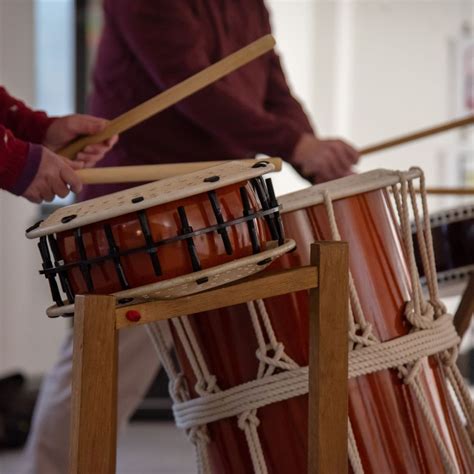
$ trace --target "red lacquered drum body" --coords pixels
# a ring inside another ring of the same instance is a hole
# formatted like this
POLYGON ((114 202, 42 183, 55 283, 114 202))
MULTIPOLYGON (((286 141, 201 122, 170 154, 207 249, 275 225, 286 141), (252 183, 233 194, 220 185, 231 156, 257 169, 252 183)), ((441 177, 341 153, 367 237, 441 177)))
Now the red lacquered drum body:
MULTIPOLYGON (((93 224, 86 225, 80 229, 84 255, 90 261, 94 262, 86 268, 76 265, 66 272, 74 294, 85 294, 89 293, 104 294, 115 292, 128 288, 133 288, 189 274, 196 270, 192 264, 188 240, 176 240, 156 247, 151 254, 144 251, 132 251, 144 247, 147 243, 144 229, 138 213, 130 213, 93 224), (109 255, 111 246, 106 234, 108 226, 116 246, 121 252, 120 262, 127 284, 125 288, 121 282, 113 259, 96 260, 109 255), (87 284, 88 277, 92 287, 87 284), (128 255, 122 255, 130 250, 128 255), (157 272, 156 261, 159 266, 157 272)), ((183 233, 183 226, 178 209, 185 209, 188 226, 195 231, 216 225, 216 217, 208 193, 203 193, 143 210, 141 219, 146 221, 152 243, 175 239, 183 233)), ((198 260, 200 269, 207 269, 240 258, 251 255, 253 251, 247 223, 243 222, 227 228, 227 234, 232 250, 230 256, 226 251, 222 237, 216 232, 205 233, 193 237, 194 252, 198 260)), ((251 208, 256 210, 261 207, 252 187, 249 183, 238 183, 215 190, 215 195, 220 207, 222 219, 226 222, 242 217, 243 209, 241 187, 245 187, 251 208)), ((62 256, 66 264, 82 260, 76 229, 58 233, 57 242, 62 256)), ((255 220, 255 230, 257 238, 261 245, 261 250, 265 250, 266 236, 261 220, 255 220)))
MULTIPOLYGON (((375 334, 382 342, 408 333, 410 326, 403 314, 405 303, 409 298, 410 283, 405 262, 386 190, 378 190, 335 201, 333 205, 342 240, 349 241, 350 266, 365 315, 375 334)), ((350 418, 365 473, 379 474, 384 473, 434 474, 444 472, 442 461, 432 433, 411 389, 399 379, 395 370, 386 370, 349 380, 349 406, 350 418)), ((211 373, 216 376, 218 385, 222 390, 255 379, 258 365, 255 353, 258 346, 247 308, 243 305, 190 317, 193 327, 211 373)), ((290 474, 307 472, 307 395, 269 405, 256 412, 260 422, 258 430, 269 473, 290 474)), ((446 383, 436 357, 431 357, 422 368, 421 383, 441 436, 459 471, 466 474, 474 472, 474 464, 449 403, 446 383)), ((286 353, 301 366, 308 365, 308 296, 305 292, 264 300, 277 338, 284 345, 286 353)), ((287 268, 310 264, 310 243, 317 240, 332 240, 325 206, 320 205, 282 214, 286 235, 297 241, 297 250, 285 256, 271 266, 287 268)), ((209 424, 211 458, 215 472, 229 474, 246 474, 254 472, 245 437, 234 417, 209 424)), ((179 356, 191 389, 195 380, 177 337, 175 337, 179 356)))

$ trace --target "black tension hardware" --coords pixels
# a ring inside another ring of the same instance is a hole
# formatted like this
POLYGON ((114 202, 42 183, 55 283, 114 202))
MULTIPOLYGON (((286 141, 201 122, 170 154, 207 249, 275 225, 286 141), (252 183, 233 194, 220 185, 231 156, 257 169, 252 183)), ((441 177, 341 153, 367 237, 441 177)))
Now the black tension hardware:
POLYGON ((228 235, 226 226, 224 225, 224 221, 221 210, 218 200, 217 195, 215 191, 209 191, 208 196, 218 225, 220 226, 217 231, 221 237, 226 251, 227 255, 232 255, 233 251, 231 242, 228 235))
POLYGON ((82 275, 86 284, 87 288, 89 292, 94 292, 94 287, 90 270, 90 265, 87 260, 87 256, 83 240, 82 230, 80 227, 74 230, 74 236, 77 249, 78 249, 81 261, 80 260, 79 267, 82 275))
POLYGON ((140 224, 145 241, 146 245, 146 250, 149 255, 156 276, 162 276, 161 266, 156 252, 157 249, 153 241, 152 235, 150 229, 145 209, 137 212, 139 219, 140 224))
MULTIPOLYGON (((247 221, 247 226, 251 242, 253 254, 256 254, 260 252, 260 246, 255 224, 254 219, 252 218, 247 221)), ((241 197, 243 206, 243 215, 246 217, 253 216, 254 214, 253 210, 250 206, 250 202, 249 200, 247 191, 245 187, 240 187, 240 193, 241 197)))
MULTIPOLYGON (((50 234, 48 237, 49 246, 52 252, 54 259, 54 267, 60 267, 64 262, 60 250, 54 235, 50 234)), ((60 272, 59 277, 64 294, 65 293, 69 303, 74 303, 74 295, 70 283, 69 278, 66 272, 60 272)))
MULTIPOLYGON (((219 234, 227 254, 231 255, 234 251, 230 237, 230 230, 240 224, 246 224, 249 234, 253 254, 260 253, 261 246, 257 224, 263 217, 267 225, 272 239, 282 244, 284 240, 278 203, 270 179, 257 178, 250 181, 261 204, 261 210, 254 209, 245 185, 239 188, 242 205, 242 216, 225 221, 217 191, 209 191, 207 195, 216 221, 214 225, 194 230, 190 224, 184 207, 177 207, 180 226, 178 234, 172 237, 154 241, 147 214, 144 209, 136 212, 143 235, 145 245, 135 248, 120 249, 114 237, 113 224, 104 224, 103 228, 108 247, 107 254, 93 257, 87 257, 82 228, 77 228, 73 231, 74 239, 79 257, 76 261, 65 262, 60 250, 56 236, 52 234, 41 237, 38 245, 43 262, 41 273, 47 278, 54 302, 59 306, 63 305, 59 287, 55 277, 59 278, 60 285, 70 304, 74 302, 74 295, 68 272, 78 267, 90 293, 94 291, 94 286, 91 269, 95 265, 99 265, 109 261, 112 262, 120 285, 123 290, 130 288, 126 273, 121 261, 123 257, 141 253, 148 253, 156 276, 163 275, 157 252, 159 247, 185 241, 193 271, 197 272, 202 269, 194 238, 198 236, 213 233, 219 234)), ((66 223, 75 218, 76 214, 62 218, 66 223)), ((206 276, 197 280, 196 284, 204 284, 206 276)), ((265 164, 260 162, 255 164, 261 166, 265 164)), ((209 177, 211 181, 216 177, 209 177)))
MULTIPOLYGON (((42 264, 43 270, 51 269, 53 266, 50 257, 46 236, 43 236, 39 238, 38 246, 43 262, 42 264)), ((53 300, 59 306, 63 306, 63 302, 61 296, 54 274, 45 274, 49 284, 53 300)))
POLYGON ((114 267, 122 289, 128 289, 129 285, 121 263, 120 256, 119 248, 115 241, 112 230, 110 224, 104 224, 104 230, 109 248, 109 256, 113 259, 114 267))

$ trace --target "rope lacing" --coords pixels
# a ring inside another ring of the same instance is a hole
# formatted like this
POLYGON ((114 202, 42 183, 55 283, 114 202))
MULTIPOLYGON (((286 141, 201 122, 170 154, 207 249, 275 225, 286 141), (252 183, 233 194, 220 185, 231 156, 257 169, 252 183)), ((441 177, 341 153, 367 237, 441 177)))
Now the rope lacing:
MULTIPOLYGON (((438 360, 442 363, 467 421, 464 425, 457 410, 457 421, 468 444, 474 440, 473 425, 473 404, 467 387, 455 364, 458 351, 456 344, 458 339, 447 318, 446 308, 439 297, 430 225, 426 199, 424 176, 420 178, 422 213, 418 207, 416 194, 412 179, 408 180, 405 173, 399 173, 399 184, 392 186, 393 197, 398 216, 398 228, 411 282, 410 300, 406 302, 405 315, 412 327, 408 336, 383 343, 374 335, 372 325, 366 320, 352 276, 349 272, 349 295, 350 301, 348 317, 349 335, 349 349, 355 357, 350 356, 350 360, 360 359, 360 367, 353 366, 352 376, 396 366, 402 381, 411 387, 432 432, 446 472, 455 473, 456 468, 449 452, 439 432, 418 375, 427 354, 439 354, 438 360), (409 216, 410 206, 413 211, 417 240, 430 298, 425 302, 416 264, 409 216), (376 368, 372 362, 375 358, 366 352, 377 354, 381 351, 388 356, 376 368), (425 351, 423 344, 410 340, 414 337, 419 340, 425 340, 430 349, 425 351), (400 358, 399 347, 408 352, 400 358), (415 337, 416 333, 423 335, 422 339, 415 337), (410 358, 409 354, 418 354, 410 358)), ((245 434, 255 474, 267 474, 268 470, 258 432, 260 421, 257 415, 257 407, 307 393, 307 367, 301 367, 286 354, 284 344, 277 339, 263 301, 259 300, 247 304, 257 341, 256 355, 258 362, 256 380, 226 391, 220 390, 216 376, 210 373, 189 320, 186 316, 172 321, 196 379, 195 390, 201 398, 204 412, 193 411, 192 405, 196 399, 192 400, 184 377, 171 358, 160 326, 155 323, 147 326, 157 351, 170 380, 170 392, 176 407, 182 410, 183 424, 187 431, 188 436, 195 446, 199 473, 206 474, 212 472, 207 446, 210 441, 206 423, 229 415, 236 416, 238 426, 245 434), (262 379, 273 379, 284 376, 281 382, 274 380, 272 393, 265 400, 252 398, 262 396, 262 379), (285 379, 292 380, 289 387, 285 379), (223 411, 221 415, 212 410, 223 411), (295 386, 295 391, 287 390, 295 386)), ((349 419, 348 432, 348 443, 350 463, 355 474, 363 474, 363 468, 351 424, 349 419)), ((341 240, 329 191, 322 191, 333 240, 341 240)))

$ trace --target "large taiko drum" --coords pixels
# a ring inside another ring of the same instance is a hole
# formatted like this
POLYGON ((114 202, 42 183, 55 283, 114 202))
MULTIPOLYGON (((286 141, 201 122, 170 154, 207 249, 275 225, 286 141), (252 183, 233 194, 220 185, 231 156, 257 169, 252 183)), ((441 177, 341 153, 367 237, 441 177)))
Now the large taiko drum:
MULTIPOLYGON (((408 211, 412 199, 417 205, 412 182, 422 174, 418 169, 405 173, 377 170, 361 175, 348 177, 281 197, 282 217, 286 233, 297 242, 297 250, 282 257, 271 268, 287 268, 310 264, 310 243, 317 240, 341 239, 349 242, 351 281, 349 412, 349 450, 351 470, 357 473, 474 473, 471 441, 464 416, 472 416, 472 403, 452 362, 458 338, 441 302, 436 299, 436 278, 431 278, 431 303, 424 302, 414 260, 408 211), (458 414, 448 389, 447 378, 456 386, 465 414, 458 414)), ((198 449, 200 471, 231 474, 265 473, 290 474, 307 472, 308 397, 304 379, 308 362, 308 293, 302 292, 191 316, 170 322, 182 373, 171 371, 177 425, 187 429, 198 449), (239 409, 232 408, 232 400, 243 400, 239 409)), ((430 239, 424 230, 426 262, 430 263, 430 239)), ((422 217, 417 211, 416 220, 423 227, 422 217)))
POLYGON ((199 292, 252 274, 265 268, 276 258, 294 248, 294 242, 284 240, 279 215, 279 208, 269 179, 264 180, 262 175, 275 169, 271 163, 264 161, 249 162, 229 162, 200 171, 147 184, 59 209, 27 231, 27 238, 39 238, 38 244, 43 261, 42 273, 48 280, 55 303, 47 312, 52 317, 72 313, 75 294, 114 294, 121 306, 152 298, 169 298, 199 292), (63 301, 61 289, 68 300, 63 301))

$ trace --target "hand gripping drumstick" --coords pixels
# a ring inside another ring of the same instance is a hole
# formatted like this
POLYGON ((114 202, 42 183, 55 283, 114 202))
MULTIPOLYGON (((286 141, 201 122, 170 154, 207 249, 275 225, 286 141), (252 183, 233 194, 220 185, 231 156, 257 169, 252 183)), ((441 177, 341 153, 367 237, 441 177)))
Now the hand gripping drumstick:
POLYGON ((141 104, 111 121, 103 131, 97 134, 81 138, 60 149, 57 153, 67 158, 74 159, 75 155, 88 145, 101 142, 123 132, 209 85, 271 50, 275 46, 275 41, 272 35, 266 35, 199 72, 149 100, 141 104))

